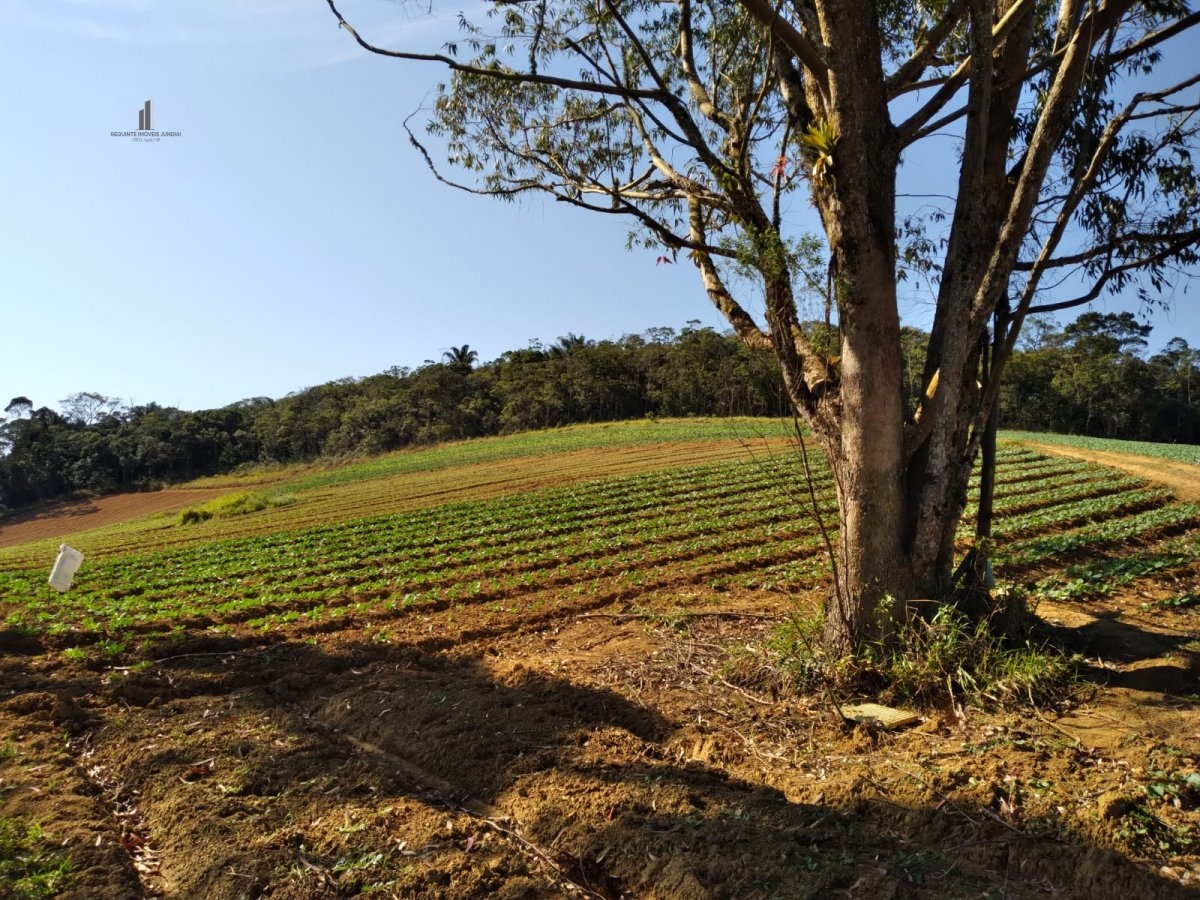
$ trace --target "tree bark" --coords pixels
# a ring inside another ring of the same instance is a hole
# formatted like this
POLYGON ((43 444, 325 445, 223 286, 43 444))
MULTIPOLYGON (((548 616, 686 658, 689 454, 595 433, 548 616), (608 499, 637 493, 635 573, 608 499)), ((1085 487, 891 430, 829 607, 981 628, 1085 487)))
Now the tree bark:
POLYGON ((841 399, 842 403, 841 432, 830 456, 841 512, 838 583, 826 619, 824 638, 827 648, 836 653, 848 653, 869 641, 889 641, 913 593, 913 575, 901 525, 907 517, 903 436, 902 365, 898 353, 888 352, 899 347, 897 320, 895 339, 886 338, 882 329, 847 329, 843 344, 841 399))
POLYGON ((889 115, 881 61, 869 48, 879 44, 879 26, 874 3, 816 4, 829 61, 828 95, 811 81, 806 87, 810 106, 832 127, 838 138, 829 180, 814 185, 814 195, 829 239, 841 340, 839 407, 836 428, 819 435, 833 468, 841 514, 837 583, 826 619, 824 638, 827 648, 838 654, 857 651, 867 642, 889 640, 913 595, 914 575, 904 522, 909 521, 904 434, 903 363, 895 277, 895 177, 899 159, 897 136, 889 115))

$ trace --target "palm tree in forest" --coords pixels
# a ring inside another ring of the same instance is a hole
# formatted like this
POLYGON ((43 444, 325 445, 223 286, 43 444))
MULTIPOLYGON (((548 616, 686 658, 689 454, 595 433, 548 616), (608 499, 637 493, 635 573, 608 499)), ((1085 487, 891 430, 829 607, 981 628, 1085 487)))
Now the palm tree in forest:
POLYGON ((470 349, 469 344, 465 344, 459 347, 453 347, 449 350, 443 353, 443 358, 447 363, 451 367, 469 370, 478 359, 478 355, 477 351, 470 349))
POLYGON ((571 355, 577 349, 588 346, 591 342, 586 339, 583 335, 577 335, 571 332, 564 336, 560 336, 556 342, 549 349, 550 357, 561 358, 571 355))

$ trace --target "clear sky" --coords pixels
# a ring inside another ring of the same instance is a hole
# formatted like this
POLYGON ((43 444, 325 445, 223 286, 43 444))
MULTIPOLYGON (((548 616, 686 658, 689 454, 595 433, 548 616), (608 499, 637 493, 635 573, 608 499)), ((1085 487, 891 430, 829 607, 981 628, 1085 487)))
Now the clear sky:
MULTIPOLYGON (((696 320, 723 328, 690 265, 657 266, 654 251, 626 251, 624 224, 533 199, 509 205, 457 192, 435 182, 403 134, 402 120, 428 101, 442 70, 370 56, 340 30, 323 0, 0 0, 0 335, 0 405, 20 394, 51 408, 71 393, 91 390, 123 400, 202 410, 257 396, 275 397, 340 377, 371 375, 395 365, 414 367, 466 342, 486 360, 536 339, 549 343, 569 331, 598 339, 696 320), (138 111, 151 99, 154 129, 182 132, 151 144, 109 134, 136 130, 138 111)), ((454 19, 417 16, 395 0, 343 0, 339 7, 368 39, 385 46, 428 49, 455 35, 454 19)), ((1181 294, 1172 313, 1154 317, 1156 345, 1177 334, 1200 347, 1200 318, 1181 294)))

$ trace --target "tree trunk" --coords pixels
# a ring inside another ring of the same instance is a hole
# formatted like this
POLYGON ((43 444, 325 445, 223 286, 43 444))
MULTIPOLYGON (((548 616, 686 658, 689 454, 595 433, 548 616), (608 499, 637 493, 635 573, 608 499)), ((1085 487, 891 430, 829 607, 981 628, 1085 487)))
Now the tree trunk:
POLYGON ((839 563, 833 602, 826 616, 825 645, 836 654, 847 653, 869 641, 887 641, 894 632, 914 591, 910 554, 906 545, 906 526, 910 514, 905 489, 903 362, 899 349, 899 318, 884 311, 891 305, 889 285, 872 286, 859 282, 856 286, 865 306, 871 304, 870 296, 881 297, 869 320, 873 327, 856 327, 852 319, 844 329, 842 346, 841 427, 830 452, 841 515, 839 563))
POLYGON ((838 136, 831 176, 814 184, 814 195, 830 243, 833 290, 841 336, 840 379, 835 416, 810 419, 827 452, 837 488, 841 523, 834 597, 827 610, 823 643, 833 654, 855 653, 872 641, 890 641, 915 590, 910 541, 911 506, 907 493, 902 341, 896 296, 895 175, 899 160, 897 137, 888 112, 880 58, 868 49, 880 40, 876 5, 857 2, 834 11, 819 3, 820 26, 829 51, 830 83, 827 97, 810 81, 805 85, 811 109, 838 136))
MULTIPOLYGON (((823 637, 826 648, 836 655, 856 653, 871 643, 888 644, 909 614, 913 600, 951 601, 956 530, 966 501, 972 464, 967 439, 973 396, 948 397, 951 409, 941 420, 950 438, 937 465, 938 479, 927 478, 931 465, 928 442, 915 450, 905 446, 902 358, 896 320, 892 328, 846 329, 843 339, 840 430, 835 435, 820 435, 833 471, 841 518, 834 593, 828 606, 823 637)), ((975 390, 974 369, 969 367, 971 391, 975 390)))
POLYGON ((912 581, 909 556, 905 551, 898 526, 903 521, 905 509, 900 483, 903 471, 895 467, 874 468, 863 463, 840 466, 838 491, 841 522, 838 555, 839 570, 835 579, 833 598, 827 610, 823 635, 826 648, 838 655, 854 652, 869 642, 887 642, 895 632, 912 594, 912 581))

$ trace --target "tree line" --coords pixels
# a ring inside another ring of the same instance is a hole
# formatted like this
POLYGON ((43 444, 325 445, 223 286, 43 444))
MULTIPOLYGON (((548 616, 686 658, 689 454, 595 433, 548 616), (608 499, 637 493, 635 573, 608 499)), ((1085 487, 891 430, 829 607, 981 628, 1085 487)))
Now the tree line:
POLYGON ((1154 355, 1146 355, 1151 326, 1139 323, 1129 312, 1102 314, 1088 311, 1062 329, 1037 322, 1025 335, 1023 349, 1013 354, 1001 386, 1001 426, 1007 428, 1170 443, 1200 444, 1200 352, 1181 338, 1173 338, 1154 355))
MULTIPOLYGON (((581 423, 659 416, 790 416, 774 357, 749 348, 739 338, 691 323, 679 331, 664 327, 614 340, 591 340, 571 333, 546 346, 535 342, 484 364, 467 344, 413 369, 398 367, 369 377, 342 379, 296 392, 281 399, 253 398, 214 410, 188 411, 153 404, 129 406, 90 391, 70 396, 55 410, 15 397, 0 424, 0 510, 71 496, 150 488, 259 463, 289 463, 327 457, 381 453, 410 446, 581 423)), ((1010 364, 1001 394, 1001 420, 1007 428, 1166 442, 1200 443, 1200 353, 1178 337, 1147 357, 1149 330, 1129 313, 1088 313, 1062 328, 1044 322, 1032 329, 1010 364)), ((906 393, 910 407, 918 403, 927 333, 905 327, 906 393)))
POLYGON ((657 416, 780 416, 788 409, 772 357, 749 349, 734 337, 691 323, 682 329, 660 328, 614 340, 593 340, 571 333, 546 346, 536 341, 481 364, 469 345, 458 346, 416 368, 396 367, 368 377, 342 379, 302 390, 277 400, 264 397, 243 400, 220 409, 187 411, 154 404, 127 406, 96 393, 79 393, 61 401, 58 411, 21 397, 13 398, 0 421, 0 512, 73 495, 145 489, 259 463, 287 463, 356 454, 375 454, 411 446, 574 424, 657 416))

